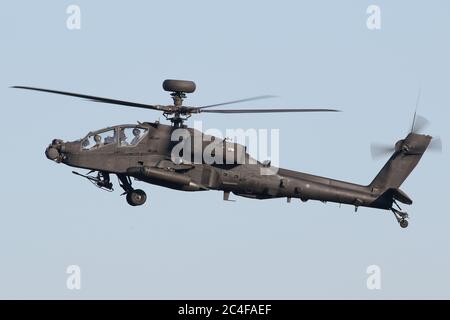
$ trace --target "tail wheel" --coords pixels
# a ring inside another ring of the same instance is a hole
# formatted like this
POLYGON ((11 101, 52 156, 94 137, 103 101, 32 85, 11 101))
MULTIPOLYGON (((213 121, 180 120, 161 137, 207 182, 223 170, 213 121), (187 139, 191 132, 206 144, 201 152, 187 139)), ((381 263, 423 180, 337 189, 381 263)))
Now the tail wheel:
POLYGON ((129 192, 128 192, 126 197, 128 204, 130 204, 132 206, 138 206, 143 205, 146 201, 147 197, 145 192, 143 190, 137 189, 129 192))
POLYGON ((407 228, 409 223, 408 222, 407 220, 403 219, 402 220, 401 219, 399 223, 401 227, 402 228, 407 228))

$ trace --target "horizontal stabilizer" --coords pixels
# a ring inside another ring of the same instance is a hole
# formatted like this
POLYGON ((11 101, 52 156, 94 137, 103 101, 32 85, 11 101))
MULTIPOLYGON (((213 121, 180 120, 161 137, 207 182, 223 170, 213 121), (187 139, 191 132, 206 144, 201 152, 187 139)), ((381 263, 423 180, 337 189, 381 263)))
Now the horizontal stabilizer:
POLYGON ((402 203, 409 205, 410 205, 414 202, 412 200, 405 192, 398 188, 389 188, 385 193, 385 195, 393 199, 393 200, 397 200, 402 203))

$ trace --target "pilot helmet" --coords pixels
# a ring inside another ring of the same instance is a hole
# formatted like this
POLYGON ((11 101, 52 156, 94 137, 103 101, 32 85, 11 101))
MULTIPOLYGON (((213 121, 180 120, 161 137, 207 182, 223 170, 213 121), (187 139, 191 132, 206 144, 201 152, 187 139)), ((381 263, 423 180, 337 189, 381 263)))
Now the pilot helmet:
POLYGON ((133 135, 135 136, 139 136, 141 132, 140 129, 136 128, 134 128, 133 131, 133 135))
POLYGON ((94 136, 94 141, 97 143, 101 142, 101 136, 97 134, 94 136))
POLYGON ((84 139, 86 140, 83 140, 82 145, 84 147, 90 146, 88 145, 90 144, 88 139, 84 139))

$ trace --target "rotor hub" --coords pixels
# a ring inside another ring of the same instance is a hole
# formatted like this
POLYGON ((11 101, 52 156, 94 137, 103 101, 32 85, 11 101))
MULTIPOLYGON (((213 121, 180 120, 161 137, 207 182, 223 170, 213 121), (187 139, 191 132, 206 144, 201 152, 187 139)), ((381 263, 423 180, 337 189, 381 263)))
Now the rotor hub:
POLYGON ((164 117, 173 123, 175 127, 180 127, 183 123, 183 121, 187 120, 191 115, 189 108, 183 107, 183 102, 186 97, 186 93, 193 93, 196 88, 195 82, 186 80, 182 80, 166 79, 162 85, 164 90, 170 92, 172 97, 174 106, 173 110, 168 111, 164 112, 164 117))

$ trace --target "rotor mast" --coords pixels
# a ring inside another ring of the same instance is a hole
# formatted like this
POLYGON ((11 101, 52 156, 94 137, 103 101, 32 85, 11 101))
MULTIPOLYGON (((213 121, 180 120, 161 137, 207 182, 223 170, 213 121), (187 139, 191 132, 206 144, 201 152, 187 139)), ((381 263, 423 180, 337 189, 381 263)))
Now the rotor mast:
POLYGON ((174 127, 178 128, 182 126, 184 121, 188 119, 190 115, 183 116, 182 112, 183 106, 182 106, 184 98, 186 98, 186 94, 183 92, 172 92, 171 95, 174 105, 174 109, 171 113, 165 112, 163 113, 164 117, 171 122, 174 126, 174 127))

